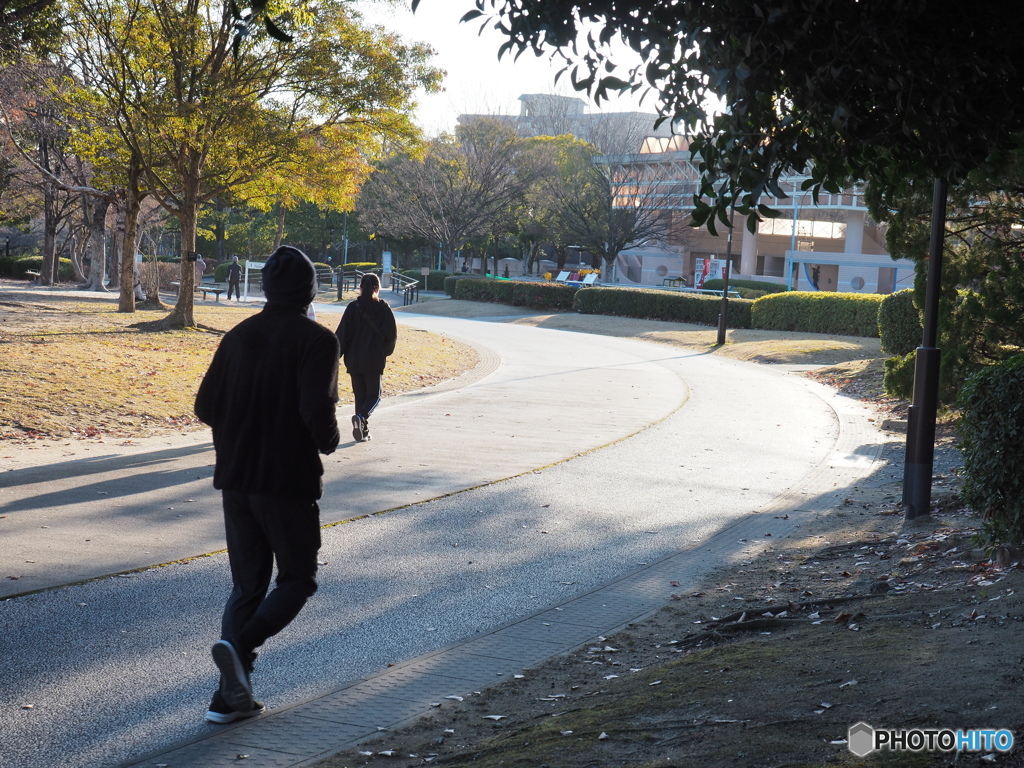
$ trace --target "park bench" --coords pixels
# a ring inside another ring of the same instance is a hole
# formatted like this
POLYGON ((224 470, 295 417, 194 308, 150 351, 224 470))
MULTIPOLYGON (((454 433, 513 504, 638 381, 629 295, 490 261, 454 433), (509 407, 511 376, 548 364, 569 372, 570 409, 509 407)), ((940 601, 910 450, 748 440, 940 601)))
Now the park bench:
POLYGON ((211 293, 215 295, 216 300, 219 301, 220 295, 226 293, 227 289, 216 285, 202 285, 198 288, 204 300, 207 298, 207 294, 211 293))
POLYGON ((41 277, 41 273, 38 271, 30 270, 26 270, 24 274, 31 282, 36 282, 41 277))

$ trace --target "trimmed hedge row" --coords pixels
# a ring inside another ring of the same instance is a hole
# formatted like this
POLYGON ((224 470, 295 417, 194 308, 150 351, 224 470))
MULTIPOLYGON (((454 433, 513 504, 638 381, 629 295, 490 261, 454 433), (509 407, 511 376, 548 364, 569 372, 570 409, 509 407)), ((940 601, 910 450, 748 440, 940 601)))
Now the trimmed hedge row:
MULTIPOLYGON (((730 289, 738 289, 743 288, 762 291, 767 294, 787 292, 786 285, 755 280, 735 279, 730 278, 729 283, 730 289)), ((722 279, 706 280, 702 287, 707 289, 720 290, 724 289, 725 281, 722 279)))
POLYGON ((453 298, 465 300, 511 304, 513 303, 513 296, 514 282, 482 278, 462 279, 455 282, 453 298))
POLYGON ((444 281, 444 289, 446 294, 456 299, 504 303, 541 310, 560 311, 573 311, 573 298, 579 289, 570 285, 524 281, 499 280, 482 276, 451 275, 444 281))
POLYGON ((798 291, 768 295, 758 299, 752 304, 752 327, 769 330, 796 331, 867 337, 879 337, 878 312, 883 296, 875 294, 857 294, 798 291))
MULTIPOLYGON (((710 295, 677 293, 648 289, 632 289, 592 287, 577 292, 574 301, 574 309, 581 314, 601 314, 711 325, 717 325, 722 299, 710 295)), ((755 302, 744 299, 730 299, 728 303, 728 325, 732 328, 751 328, 751 311, 755 302)))
POLYGON ((513 300, 514 305, 537 309, 560 311, 572 311, 574 307, 574 297, 580 293, 581 289, 573 286, 561 284, 518 281, 514 281, 513 300))

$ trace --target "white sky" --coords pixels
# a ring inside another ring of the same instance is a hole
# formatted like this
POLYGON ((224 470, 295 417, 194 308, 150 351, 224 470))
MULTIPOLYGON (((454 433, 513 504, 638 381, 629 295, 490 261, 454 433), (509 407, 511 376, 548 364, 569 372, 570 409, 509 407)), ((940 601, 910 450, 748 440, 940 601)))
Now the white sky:
MULTIPOLYGON (((457 115, 468 113, 497 114, 520 114, 518 96, 530 93, 554 93, 577 96, 588 102, 588 111, 599 111, 587 96, 572 91, 567 72, 556 86, 554 79, 561 66, 557 61, 537 57, 527 50, 516 62, 509 54, 498 60, 498 50, 505 39, 498 31, 488 28, 478 35, 482 23, 480 19, 463 24, 458 21, 466 12, 475 9, 474 0, 422 0, 416 14, 411 13, 409 0, 403 0, 395 6, 362 2, 361 6, 366 19, 395 31, 407 40, 428 43, 436 52, 433 64, 447 72, 442 93, 432 95, 420 94, 417 121, 428 135, 454 130, 457 115)), ((650 95, 642 104, 639 95, 602 103, 601 111, 656 111, 654 99, 650 95)))

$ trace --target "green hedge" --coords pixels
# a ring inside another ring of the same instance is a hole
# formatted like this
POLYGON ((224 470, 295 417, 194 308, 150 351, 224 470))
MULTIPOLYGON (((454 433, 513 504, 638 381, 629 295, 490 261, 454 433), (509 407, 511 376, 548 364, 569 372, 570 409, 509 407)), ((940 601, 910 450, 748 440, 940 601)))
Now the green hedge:
MULTIPOLYGON (((729 283, 730 289, 745 289, 762 291, 766 294, 779 293, 788 291, 786 285, 761 281, 730 278, 729 283)), ((706 280, 702 287, 707 289, 720 290, 724 289, 725 281, 722 279, 706 280)))
POLYGON ((878 312, 883 296, 875 294, 863 294, 820 292, 787 292, 765 296, 754 301, 752 309, 753 327, 770 330, 796 331, 868 337, 878 337, 878 312))
MULTIPOLYGON (((0 257, 0 277, 15 279, 28 279, 27 271, 42 272, 42 256, 23 256, 11 257, 0 257)), ((58 262, 57 282, 71 282, 74 278, 74 271, 70 259, 61 258, 58 262)))
POLYGON ((558 311, 574 311, 574 297, 581 289, 569 285, 528 281, 513 281, 513 292, 512 301, 514 305, 536 309, 558 311))
MULTIPOLYGON (((635 289, 592 287, 577 291, 574 300, 574 309, 581 314, 599 314, 712 325, 717 325, 721 304, 721 298, 707 295, 679 293, 648 289, 635 289)), ((750 328, 751 310, 754 302, 743 299, 729 299, 728 304, 728 324, 730 328, 750 328)))
POLYGON ((991 546, 1024 544, 1024 355, 1018 355, 1003 362, 983 369, 967 378, 959 397, 961 416, 957 426, 963 463, 960 473, 963 478, 962 497, 967 505, 985 517, 983 536, 991 546))
POLYGON ((399 274, 409 278, 419 280, 422 289, 428 291, 443 291, 447 292, 447 284, 446 279, 452 276, 449 272, 441 270, 431 270, 424 282, 424 276, 420 270, 400 270, 399 274))
POLYGON ((514 283, 510 281, 481 278, 475 279, 462 279, 455 282, 453 298, 464 300, 513 304, 513 297, 514 283))
POLYGON ((919 313, 913 301, 913 289, 908 288, 888 295, 883 298, 878 309, 878 328, 882 351, 890 355, 902 356, 914 351, 921 344, 923 332, 919 313))
POLYGON ((481 276, 462 274, 448 274, 443 281, 443 292, 451 298, 454 298, 456 288, 455 287, 459 281, 469 279, 488 279, 481 276))

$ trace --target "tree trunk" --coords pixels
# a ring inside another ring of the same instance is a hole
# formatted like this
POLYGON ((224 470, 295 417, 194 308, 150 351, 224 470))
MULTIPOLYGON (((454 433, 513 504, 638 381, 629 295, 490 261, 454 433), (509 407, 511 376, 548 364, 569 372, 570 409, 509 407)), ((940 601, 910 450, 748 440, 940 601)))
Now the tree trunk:
POLYGON ((282 245, 286 213, 285 205, 280 204, 279 208, 277 226, 277 230, 275 235, 274 248, 275 250, 282 245))
POLYGON ((106 214, 110 204, 106 199, 90 196, 86 203, 89 230, 87 251, 90 258, 90 269, 87 282, 82 288, 105 293, 106 251, 104 242, 106 214))
POLYGON ((118 202, 115 206, 115 222, 110 251, 110 279, 108 287, 112 290, 121 288, 121 266, 123 262, 121 256, 125 241, 124 232, 124 221, 125 211, 123 202, 118 202))
POLYGON ((181 258, 178 295, 173 311, 162 322, 162 326, 168 328, 195 327, 194 312, 195 268, 195 250, 201 161, 198 153, 191 151, 182 163, 188 163, 181 179, 182 183, 181 205, 178 213, 181 235, 181 258))
MULTIPOLYGON (((56 275, 55 264, 57 218, 56 209, 56 189, 54 185, 44 181, 43 191, 44 235, 42 261, 38 282, 42 285, 53 285, 56 275)), ((51 171, 50 165, 49 142, 45 131, 40 131, 39 146, 39 163, 47 171, 51 171)))
POLYGON ((136 268, 140 270, 142 266, 136 267, 138 219, 141 201, 133 175, 130 168, 128 185, 126 192, 123 214, 124 222, 121 256, 119 307, 117 311, 125 313, 133 313, 135 309, 136 294, 135 285, 136 268))

